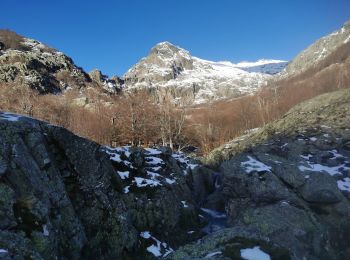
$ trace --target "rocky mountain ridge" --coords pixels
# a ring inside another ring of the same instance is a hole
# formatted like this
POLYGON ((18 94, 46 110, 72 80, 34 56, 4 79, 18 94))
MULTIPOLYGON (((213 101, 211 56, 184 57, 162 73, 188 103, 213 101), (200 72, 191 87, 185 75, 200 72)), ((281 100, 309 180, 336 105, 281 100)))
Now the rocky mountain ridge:
POLYGON ((91 87, 100 87, 110 92, 115 93, 119 91, 121 83, 118 79, 110 79, 104 78, 101 82, 92 80, 88 74, 81 68, 75 65, 72 59, 61 52, 47 46, 36 40, 23 37, 11 31, 5 30, 0 30, 0 82, 6 82, 24 85, 36 90, 42 94, 56 94, 71 89, 82 90, 91 87))
POLYGON ((125 89, 148 89, 156 91, 154 92, 168 90, 172 95, 174 99, 187 99, 198 104, 206 101, 245 95, 253 93, 275 74, 279 72, 286 66, 287 62, 278 60, 260 60, 257 62, 243 62, 236 64, 229 62, 214 62, 201 59, 193 56, 187 51, 168 42, 161 42, 152 48, 148 56, 143 58, 124 75, 125 83, 125 89))
POLYGON ((350 21, 347 21, 340 29, 333 32, 325 36, 313 43, 308 47, 297 55, 288 65, 281 75, 282 77, 286 77, 300 73, 314 66, 319 62, 326 58, 330 54, 342 45, 350 41, 350 21))
POLYGON ((116 76, 114 76, 111 78, 103 74, 102 73, 100 70, 94 69, 88 73, 91 79, 103 87, 103 89, 110 93, 117 93, 121 91, 122 90, 122 86, 124 83, 124 81, 120 78, 116 76))
POLYGON ((144 89, 160 95, 167 93, 176 101, 185 104, 200 104, 209 101, 242 96, 254 93, 268 82, 294 76, 318 64, 340 47, 348 42, 350 38, 349 21, 338 30, 320 39, 303 51, 289 63, 279 60, 259 60, 255 62, 242 62, 235 64, 227 61, 217 62, 204 60, 193 56, 187 51, 168 42, 162 42, 153 47, 147 57, 143 58, 129 70, 122 78, 116 77, 109 78, 96 69, 87 74, 68 57, 62 53, 47 46, 38 41, 23 37, 7 30, 0 30, 0 82, 12 82, 26 85, 37 90, 41 93, 57 93, 70 89, 85 89, 90 87, 114 94, 124 90, 144 89))
POLYGON ((109 78, 96 69, 87 74, 82 68, 75 65, 72 59, 62 53, 35 40, 23 37, 13 32, 3 29, 0 33, 1 48, 0 53, 0 81, 24 85, 37 90, 40 94, 54 93, 60 93, 70 89, 81 90, 89 88, 98 88, 109 93, 116 94, 123 90, 138 89, 147 89, 155 92, 167 91, 171 92, 174 99, 183 99, 189 102, 202 103, 209 100, 213 100, 235 96, 247 95, 255 91, 274 75, 279 72, 286 66, 286 62, 277 60, 260 60, 256 62, 243 62, 236 64, 229 62, 215 62, 203 60, 192 56, 187 51, 168 42, 162 42, 153 47, 148 57, 144 58, 127 72, 123 78, 115 77, 109 78))

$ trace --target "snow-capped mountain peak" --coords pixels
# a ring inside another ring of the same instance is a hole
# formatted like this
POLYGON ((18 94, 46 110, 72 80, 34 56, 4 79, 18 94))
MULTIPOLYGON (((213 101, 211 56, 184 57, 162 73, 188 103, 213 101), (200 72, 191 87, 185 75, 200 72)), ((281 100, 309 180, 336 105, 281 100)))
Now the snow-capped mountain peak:
POLYGON ((151 49, 151 53, 154 52, 162 53, 167 54, 175 53, 181 51, 181 50, 186 52, 188 53, 187 51, 167 41, 165 41, 157 44, 151 49))
POLYGON ((160 42, 153 47, 147 57, 143 58, 129 70, 124 76, 126 88, 152 88, 156 89, 165 88, 170 89, 175 99, 178 100, 185 96, 190 98, 196 103, 202 103, 206 101, 239 96, 249 94, 254 92, 275 74, 279 72, 286 66, 287 62, 279 60, 260 60, 256 62, 243 62, 235 64, 229 61, 221 61, 217 62, 202 59, 192 56, 188 51, 169 42, 160 42))
POLYGON ((164 41, 166 42, 161 42, 154 46, 151 50, 149 54, 149 56, 154 56, 165 61, 166 62, 170 62, 170 63, 176 60, 182 59, 191 60, 191 56, 189 52, 188 51, 170 43, 171 42, 164 41))

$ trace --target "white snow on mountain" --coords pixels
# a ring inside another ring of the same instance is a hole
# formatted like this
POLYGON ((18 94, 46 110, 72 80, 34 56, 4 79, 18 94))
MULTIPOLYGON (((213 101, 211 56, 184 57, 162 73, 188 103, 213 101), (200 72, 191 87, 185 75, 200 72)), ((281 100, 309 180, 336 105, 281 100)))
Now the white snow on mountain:
POLYGON ((280 60, 269 60, 265 59, 254 62, 242 62, 235 64, 228 61, 220 61, 218 62, 210 61, 191 56, 189 52, 168 42, 162 42, 153 47, 149 55, 141 60, 135 65, 124 75, 125 81, 125 86, 127 89, 138 88, 167 88, 174 89, 175 98, 181 98, 190 96, 195 103, 203 103, 209 100, 214 100, 245 95, 253 93, 257 90, 276 74, 285 68, 288 62, 280 60))
POLYGON ((261 59, 255 62, 245 62, 247 61, 236 63, 238 64, 233 64, 238 68, 239 68, 248 72, 254 72, 273 75, 278 73, 282 71, 287 65, 288 61, 280 60, 261 59))

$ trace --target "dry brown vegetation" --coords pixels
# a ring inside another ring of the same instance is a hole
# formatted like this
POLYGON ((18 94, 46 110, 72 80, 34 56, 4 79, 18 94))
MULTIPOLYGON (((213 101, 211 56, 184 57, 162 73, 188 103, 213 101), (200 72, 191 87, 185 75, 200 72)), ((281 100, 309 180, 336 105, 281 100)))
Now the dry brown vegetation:
POLYGON ((99 143, 113 146, 126 144, 135 145, 146 145, 159 144, 177 148, 182 148, 189 145, 199 147, 202 153, 207 153, 216 147, 240 135, 250 129, 259 127, 280 117, 292 107, 305 100, 321 94, 350 86, 350 42, 338 49, 315 67, 293 77, 271 82, 258 93, 254 95, 227 101, 218 102, 194 108, 183 106, 175 106, 171 101, 171 97, 166 94, 154 98, 146 92, 128 93, 119 96, 102 94, 97 88, 84 89, 83 94, 78 91, 70 91, 62 95, 40 95, 36 92, 22 86, 5 84, 0 86, 0 110, 29 115, 69 129, 77 134, 94 140, 99 143), (88 101, 86 106, 77 105, 76 99, 84 96, 88 101))
POLYGON ((2 30, 0 30, 0 43, 1 41, 4 45, 4 49, 14 49, 24 51, 28 50, 28 47, 22 44, 23 40, 23 36, 19 35, 16 33, 6 29, 2 30))
POLYGON ((287 112, 290 108, 303 101, 324 93, 333 91, 344 88, 350 88, 350 42, 340 47, 326 58, 313 67, 304 72, 292 77, 271 82, 254 95, 227 101, 218 102, 209 106, 194 109, 190 112, 192 121, 196 127, 198 140, 203 152, 206 153, 218 146, 242 134, 250 129, 263 126, 267 123, 279 118, 287 112))
MULTIPOLYGON (((107 95, 102 93, 96 89, 85 89, 83 94, 79 91, 69 91, 62 95, 41 95, 27 87, 14 84, 7 84, 3 83, 0 87, 0 111, 8 111, 31 116, 66 128, 81 136, 91 139, 99 143, 113 146, 120 145, 147 145, 158 144, 167 145, 171 147, 178 146, 183 146, 189 143, 184 136, 185 129, 185 109, 176 109, 171 102, 165 101, 156 106, 151 96, 145 92, 129 93, 119 96, 107 95), (79 103, 80 98, 83 102, 79 103)), ((164 101, 169 99, 164 97, 164 101)))

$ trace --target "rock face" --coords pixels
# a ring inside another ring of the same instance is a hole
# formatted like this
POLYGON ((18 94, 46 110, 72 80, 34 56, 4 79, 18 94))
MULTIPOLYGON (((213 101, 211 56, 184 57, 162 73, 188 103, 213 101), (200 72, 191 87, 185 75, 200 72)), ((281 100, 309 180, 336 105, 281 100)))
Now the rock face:
POLYGON ((328 35, 323 37, 312 44, 307 48, 295 57, 288 65, 285 70, 282 74, 282 76, 288 76, 302 72, 315 65, 321 61, 338 48, 342 45, 350 41, 350 21, 348 21, 338 30, 328 35))
POLYGON ((89 73, 90 78, 101 86, 107 91, 111 93, 117 93, 121 91, 122 83, 123 85, 123 80, 116 76, 112 77, 111 80, 108 76, 101 74, 103 73, 99 70, 95 69, 90 72, 89 73))
POLYGON ((212 100, 223 98, 235 97, 252 93, 256 90, 275 74, 279 72, 286 66, 287 62, 276 60, 261 60, 255 63, 245 62, 234 64, 230 62, 214 62, 204 60, 191 56, 189 52, 168 42, 161 42, 152 48, 148 56, 142 59, 127 72, 124 76, 126 89, 148 89, 157 93, 170 92, 174 99, 182 99, 190 102, 201 103, 212 100))
POLYGON ((216 254, 211 258, 220 259, 238 258, 244 249, 258 247, 273 258, 282 259, 346 259, 350 252, 349 230, 350 204, 350 151, 349 147, 350 135, 350 90, 343 90, 321 96, 296 106, 283 119, 271 124, 251 135, 226 145, 211 155, 217 169, 223 180, 219 191, 223 198, 227 217, 228 227, 206 237, 196 243, 184 246, 170 256, 174 259, 199 259, 216 254))
POLYGON ((13 82, 23 84, 37 90, 41 93, 56 93, 69 88, 77 89, 84 88, 91 80, 87 74, 73 63, 72 59, 61 53, 45 45, 38 41, 22 37, 12 32, 2 30, 0 33, 0 42, 3 42, 5 49, 0 51, 0 82, 13 82))
POLYGON ((38 41, 21 36, 13 32, 6 30, 0 30, 0 82, 8 82, 30 87, 42 94, 56 94, 70 89, 83 90, 92 87, 98 91, 102 89, 110 93, 118 93, 121 89, 123 82, 120 78, 116 77, 110 79, 99 71, 94 71, 88 74, 81 68, 75 65, 72 59, 62 53, 51 48, 38 41))
POLYGON ((95 143, 76 136, 64 129, 31 119, 7 113, 0 113, 0 253, 1 257, 21 259, 27 258, 42 259, 76 259, 80 258, 111 259, 129 258, 148 259, 168 254, 176 247, 198 237, 201 223, 196 205, 186 181, 192 168, 198 167, 182 154, 174 154, 167 150, 102 147, 95 143))

